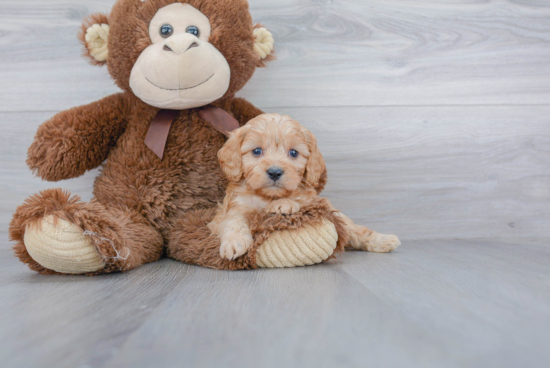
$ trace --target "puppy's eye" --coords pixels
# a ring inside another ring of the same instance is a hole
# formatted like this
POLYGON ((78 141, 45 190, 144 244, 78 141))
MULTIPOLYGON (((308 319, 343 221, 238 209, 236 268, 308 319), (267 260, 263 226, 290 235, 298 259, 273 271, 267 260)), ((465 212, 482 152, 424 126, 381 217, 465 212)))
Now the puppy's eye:
POLYGON ((289 155, 294 158, 296 158, 300 155, 299 154, 296 150, 293 149, 289 151, 289 155))
POLYGON ((199 37, 200 32, 198 28, 199 27, 193 26, 189 26, 186 30, 186 32, 195 35, 197 37, 199 37))
POLYGON ((170 37, 173 33, 174 31, 173 27, 169 24, 164 24, 160 29, 160 33, 161 37, 166 38, 170 37))
POLYGON ((257 148, 253 150, 252 153, 255 157, 258 157, 262 155, 263 151, 261 148, 257 148))

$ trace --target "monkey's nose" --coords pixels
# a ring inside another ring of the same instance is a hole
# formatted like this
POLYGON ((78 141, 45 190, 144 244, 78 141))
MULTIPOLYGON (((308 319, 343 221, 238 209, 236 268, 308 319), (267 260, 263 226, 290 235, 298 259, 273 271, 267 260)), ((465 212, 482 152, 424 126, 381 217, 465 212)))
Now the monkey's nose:
POLYGON ((267 172, 268 176, 274 181, 278 181, 283 175, 284 174, 284 170, 282 168, 278 167, 272 167, 267 170, 267 172))
MULTIPOLYGON (((192 48, 200 46, 195 42, 194 42, 187 48, 186 52, 187 51, 192 48)), ((166 45, 165 44, 163 48, 165 51, 174 52, 170 46, 166 45)))
POLYGON ((196 41, 190 40, 189 37, 181 37, 173 36, 177 38, 167 40, 163 47, 164 51, 172 52, 178 55, 180 55, 186 52, 195 47, 199 47, 199 43, 196 41))

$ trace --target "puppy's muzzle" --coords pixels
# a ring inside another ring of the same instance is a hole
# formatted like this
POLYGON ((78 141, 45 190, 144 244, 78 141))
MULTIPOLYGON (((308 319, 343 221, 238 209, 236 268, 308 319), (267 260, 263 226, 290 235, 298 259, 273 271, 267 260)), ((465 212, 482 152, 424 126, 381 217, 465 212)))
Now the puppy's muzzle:
POLYGON ((271 167, 266 171, 268 176, 274 181, 276 182, 277 181, 284 175, 284 171, 282 168, 278 167, 271 167))

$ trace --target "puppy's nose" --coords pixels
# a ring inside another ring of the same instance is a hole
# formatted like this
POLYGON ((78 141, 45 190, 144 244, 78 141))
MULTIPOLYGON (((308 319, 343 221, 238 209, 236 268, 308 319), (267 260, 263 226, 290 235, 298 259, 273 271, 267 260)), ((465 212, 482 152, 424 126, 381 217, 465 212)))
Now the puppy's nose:
POLYGON ((283 175, 284 174, 284 170, 278 167, 272 167, 267 170, 267 173, 270 178, 275 181, 279 180, 283 175))

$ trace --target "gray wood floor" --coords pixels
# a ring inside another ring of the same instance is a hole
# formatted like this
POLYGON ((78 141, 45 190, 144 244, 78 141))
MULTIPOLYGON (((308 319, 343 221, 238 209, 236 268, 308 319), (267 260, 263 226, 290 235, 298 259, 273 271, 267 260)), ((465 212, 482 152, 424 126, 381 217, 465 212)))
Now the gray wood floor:
POLYGON ((82 58, 76 35, 82 18, 93 12, 108 12, 115 0, 0 0, 0 193, 0 365, 8 367, 230 366, 279 367, 550 367, 550 53, 550 1, 542 0, 449 1, 445 0, 250 0, 252 16, 275 34, 278 60, 258 72, 240 94, 268 112, 288 113, 315 132, 328 164, 330 181, 326 194, 334 204, 360 223, 384 232, 398 234, 405 242, 394 254, 385 255, 351 252, 330 263, 308 268, 231 273, 204 269, 164 260, 127 273, 94 278, 74 277, 44 277, 31 272, 13 257, 7 237, 8 223, 16 207, 29 195, 45 188, 63 187, 89 200, 96 171, 64 183, 45 183, 32 176, 25 164, 26 151, 39 124, 61 110, 88 103, 117 91, 106 70, 92 67, 82 58))
POLYGON ((214 271, 167 260, 144 266, 130 273, 93 278, 56 276, 44 277, 29 272, 15 262, 10 251, 1 250, 0 314, 2 322, 0 356, 5 367, 53 366, 58 367, 155 367, 159 366, 224 367, 545 367, 550 361, 550 292, 549 243, 529 242, 431 240, 408 242, 394 254, 386 255, 351 252, 330 263, 307 268, 245 272, 214 271))

